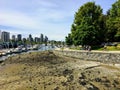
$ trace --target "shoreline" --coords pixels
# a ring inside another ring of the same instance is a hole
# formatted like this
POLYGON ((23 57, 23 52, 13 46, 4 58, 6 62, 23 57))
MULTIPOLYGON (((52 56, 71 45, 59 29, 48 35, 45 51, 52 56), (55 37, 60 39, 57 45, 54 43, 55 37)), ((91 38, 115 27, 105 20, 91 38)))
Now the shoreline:
POLYGON ((59 90, 64 90, 68 89, 68 90, 74 88, 74 90, 82 90, 86 89, 87 90, 92 87, 92 90, 93 90, 96 88, 98 88, 98 90, 101 90, 101 88, 104 90, 112 89, 111 90, 117 89, 115 90, 120 89, 120 83, 116 84, 116 82, 120 82, 120 77, 119 79, 120 71, 119 73, 120 67, 117 67, 109 65, 94 61, 89 61, 72 58, 63 56, 59 56, 51 51, 45 51, 43 52, 39 52, 25 53, 24 55, 20 54, 15 56, 16 57, 11 57, 5 60, 3 64, 1 65, 0 63, 0 71, 1 69, 0 76, 0 90, 35 90, 56 90, 56 88, 59 88, 59 90), (108 86, 109 84, 109 88, 108 86), (115 84, 115 88, 114 86, 115 84))

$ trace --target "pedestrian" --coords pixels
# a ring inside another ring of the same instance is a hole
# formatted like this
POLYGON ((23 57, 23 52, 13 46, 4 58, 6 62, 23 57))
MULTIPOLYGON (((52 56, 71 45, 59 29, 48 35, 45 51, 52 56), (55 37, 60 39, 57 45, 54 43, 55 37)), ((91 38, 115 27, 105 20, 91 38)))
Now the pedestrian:
POLYGON ((89 46, 88 49, 88 51, 91 51, 91 46, 89 46))

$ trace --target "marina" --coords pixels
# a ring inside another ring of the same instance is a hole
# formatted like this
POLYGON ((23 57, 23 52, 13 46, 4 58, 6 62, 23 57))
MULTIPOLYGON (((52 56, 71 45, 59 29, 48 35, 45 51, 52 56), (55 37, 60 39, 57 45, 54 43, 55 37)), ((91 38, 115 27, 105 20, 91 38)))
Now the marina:
POLYGON ((35 45, 31 47, 24 47, 18 46, 17 48, 5 49, 0 50, 0 61, 4 61, 6 59, 11 56, 13 56, 24 53, 34 52, 43 51, 56 49, 54 47, 50 45, 46 46, 43 44, 41 45, 35 45))

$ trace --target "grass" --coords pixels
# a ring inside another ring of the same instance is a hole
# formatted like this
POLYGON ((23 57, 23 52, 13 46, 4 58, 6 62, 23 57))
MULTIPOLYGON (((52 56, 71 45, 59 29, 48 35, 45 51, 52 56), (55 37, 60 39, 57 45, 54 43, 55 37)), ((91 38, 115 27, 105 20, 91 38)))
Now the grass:
POLYGON ((76 50, 82 50, 82 47, 76 46, 77 47, 72 47, 69 49, 76 50))
POLYGON ((120 51, 120 46, 107 46, 106 49, 103 47, 96 49, 94 50, 100 50, 100 51, 104 50, 113 51, 120 51))
MULTIPOLYGON (((116 45, 118 46, 106 46, 106 50, 104 47, 100 46, 92 46, 92 50, 105 51, 105 50, 110 51, 120 51, 120 44, 116 45)), ((70 47, 70 49, 75 50, 83 50, 82 46, 76 46, 74 47, 70 47)))

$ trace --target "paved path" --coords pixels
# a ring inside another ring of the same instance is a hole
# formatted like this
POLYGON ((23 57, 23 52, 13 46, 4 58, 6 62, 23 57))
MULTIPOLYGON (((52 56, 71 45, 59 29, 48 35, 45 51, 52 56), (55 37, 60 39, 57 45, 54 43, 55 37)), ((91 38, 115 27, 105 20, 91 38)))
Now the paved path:
MULTIPOLYGON (((64 51, 72 51, 85 52, 92 52, 105 53, 120 53, 120 51, 111 51, 105 50, 107 51, 103 50, 105 51, 92 50, 91 51, 83 50, 74 50, 67 48, 66 48, 62 51, 66 50, 64 51)), ((61 48, 57 48, 54 50, 63 50, 61 48)))

